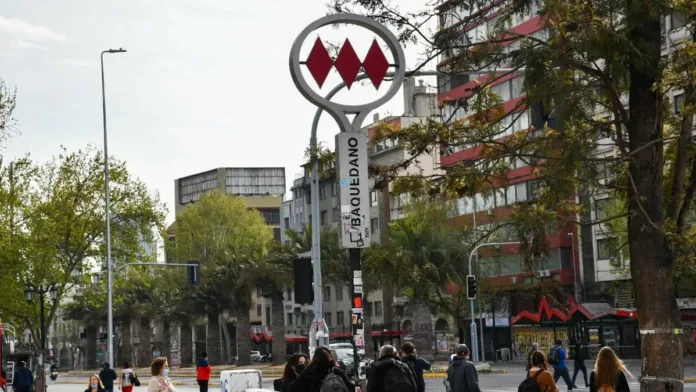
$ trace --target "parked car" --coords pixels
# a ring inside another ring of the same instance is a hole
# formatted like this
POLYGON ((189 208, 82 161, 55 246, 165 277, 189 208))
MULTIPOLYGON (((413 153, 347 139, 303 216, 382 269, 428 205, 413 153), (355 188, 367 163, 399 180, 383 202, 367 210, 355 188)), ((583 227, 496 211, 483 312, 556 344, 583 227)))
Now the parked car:
MULTIPOLYGON (((329 348, 336 350, 353 350, 353 345, 350 343, 334 343, 329 345, 329 348)), ((358 354, 360 355, 361 359, 363 359, 365 354, 365 350, 363 349, 358 349, 358 354)))
POLYGON ((350 349, 343 348, 335 349, 331 348, 332 355, 338 363, 340 368, 346 375, 348 377, 352 379, 356 377, 355 368, 355 362, 360 362, 360 358, 354 358, 352 346, 350 349))

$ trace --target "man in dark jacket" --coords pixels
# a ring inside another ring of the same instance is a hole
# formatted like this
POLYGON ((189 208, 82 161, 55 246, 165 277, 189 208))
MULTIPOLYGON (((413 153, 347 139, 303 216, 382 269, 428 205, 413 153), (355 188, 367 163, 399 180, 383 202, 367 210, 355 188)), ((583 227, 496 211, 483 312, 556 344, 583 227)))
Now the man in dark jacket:
POLYGON ((387 376, 389 376, 391 371, 399 370, 408 385, 408 389, 399 389, 398 392, 417 392, 418 389, 414 374, 408 366, 396 358, 396 351, 394 347, 389 345, 381 346, 379 360, 372 365, 372 369, 369 373, 367 387, 367 392, 390 392, 387 388, 387 376))
POLYGON ((418 388, 418 392, 425 392, 425 383, 423 375, 423 371, 431 369, 431 364, 426 360, 422 358, 417 356, 416 350, 413 344, 407 341, 402 347, 403 354, 401 361, 407 364, 407 365, 412 364, 415 371, 415 377, 418 388))
POLYGON ((452 392, 481 392, 478 383, 478 376, 474 364, 469 361, 469 348, 464 344, 460 344, 457 348, 455 357, 447 372, 447 376, 450 386, 452 392))
POLYGON ((13 390, 20 392, 29 392, 34 381, 33 373, 27 366, 26 362, 21 361, 14 375, 13 382, 13 390))
POLYGON ((99 374, 99 377, 103 385, 107 392, 113 392, 114 382, 118 377, 114 369, 110 368, 110 364, 107 362, 105 362, 102 369, 99 374))

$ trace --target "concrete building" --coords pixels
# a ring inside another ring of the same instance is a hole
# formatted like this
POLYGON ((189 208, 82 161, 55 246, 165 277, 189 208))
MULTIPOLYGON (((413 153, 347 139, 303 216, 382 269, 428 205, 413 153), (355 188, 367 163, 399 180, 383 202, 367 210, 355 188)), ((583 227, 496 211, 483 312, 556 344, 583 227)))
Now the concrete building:
MULTIPOLYGON (((439 115, 436 100, 436 94, 420 81, 417 87, 414 79, 408 77, 404 82, 403 94, 405 113, 401 116, 392 116, 380 119, 379 115, 374 115, 374 122, 361 129, 371 140, 368 153, 370 161, 378 164, 397 163, 409 158, 408 152, 394 140, 378 142, 373 141, 374 128, 379 124, 385 122, 404 127, 433 116, 439 115)), ((329 327, 332 341, 350 338, 350 299, 348 286, 325 285, 324 290, 323 316, 329 327)), ((296 177, 291 188, 292 199, 284 200, 282 210, 283 226, 301 233, 311 221, 310 194, 311 172, 309 167, 305 167, 304 172, 296 177)), ((371 324, 389 323, 390 329, 400 330, 403 325, 409 326, 408 314, 404 311, 407 301, 403 298, 384 300, 382 290, 369 292, 365 308, 365 315, 371 324), (392 308, 395 303, 396 309, 392 308)), ((388 222, 402 216, 403 199, 390 194, 390 186, 384 189, 371 189, 371 228, 374 244, 379 244, 380 240, 386 233, 388 222)), ((328 170, 331 174, 321 178, 319 186, 320 222, 322 226, 337 228, 340 221, 337 178, 328 170)), ((298 306, 292 299, 292 292, 288 291, 285 306, 288 311, 286 323, 286 328, 289 333, 308 330, 313 319, 312 306, 298 306)), ((439 155, 418 157, 417 162, 402 170, 403 174, 416 172, 427 175, 439 172, 439 155)), ((281 234, 282 241, 288 241, 288 236, 281 234)))

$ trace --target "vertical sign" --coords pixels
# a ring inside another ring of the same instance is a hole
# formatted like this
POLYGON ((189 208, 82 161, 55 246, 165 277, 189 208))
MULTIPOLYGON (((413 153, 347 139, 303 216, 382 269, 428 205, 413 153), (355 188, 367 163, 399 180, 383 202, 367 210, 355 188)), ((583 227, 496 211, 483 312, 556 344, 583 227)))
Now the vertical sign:
POLYGON ((349 249, 360 249, 371 246, 370 217, 370 204, 368 176, 367 136, 362 132, 341 132, 336 137, 336 146, 339 178, 341 218, 339 229, 342 247, 349 249))

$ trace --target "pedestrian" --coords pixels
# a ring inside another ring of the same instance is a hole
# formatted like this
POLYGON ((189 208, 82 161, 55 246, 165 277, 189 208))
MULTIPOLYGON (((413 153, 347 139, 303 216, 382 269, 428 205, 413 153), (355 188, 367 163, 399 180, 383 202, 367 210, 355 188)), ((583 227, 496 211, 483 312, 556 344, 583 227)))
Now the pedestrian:
POLYGON ((85 392, 106 392, 106 390, 103 384, 98 375, 94 374, 95 375, 90 376, 88 386, 85 392))
POLYGON ((119 390, 122 390, 124 392, 132 392, 133 388, 135 384, 134 380, 138 378, 134 371, 130 367, 129 362, 125 362, 119 380, 119 390))
POLYGON ((415 378, 415 374, 409 366, 397 359, 396 354, 396 349, 390 345, 385 345, 380 348, 379 356, 379 360, 374 364, 373 369, 370 373, 367 384, 367 392, 417 392, 418 388, 415 378))
POLYGON ((632 377, 632 375, 610 347, 603 347, 598 354, 594 369, 590 375, 590 392, 630 392, 628 381, 626 374, 632 377))
POLYGON ((402 350, 404 354, 401 358, 401 361, 412 367, 415 373, 415 377, 418 389, 418 392, 425 392, 425 382, 423 372, 431 369, 431 364, 426 360, 418 356, 415 346, 412 343, 408 342, 402 345, 402 350))
POLYGON ((299 353, 291 356, 287 362, 281 378, 274 381, 274 391, 286 392, 290 391, 290 386, 299 376, 305 369, 308 361, 306 354, 299 353))
POLYGON ((456 355, 453 359, 452 364, 448 369, 447 374, 447 378, 451 392, 481 392, 478 382, 478 376, 474 364, 469 361, 470 351, 468 347, 464 344, 457 345, 456 355))
POLYGON ((585 387, 589 387, 587 375, 587 369, 585 364, 585 360, 587 357, 581 343, 577 342, 575 346, 574 371, 572 379, 573 388, 577 388, 576 383, 576 378, 579 372, 581 371, 584 377, 585 387))
POLYGON ((558 392, 558 388, 549 369, 549 365, 543 352, 539 351, 535 351, 530 358, 531 366, 527 373, 527 379, 521 383, 518 389, 518 392, 558 392))
POLYGON ((531 359, 532 357, 535 352, 539 351, 539 344, 535 342, 532 345, 531 349, 527 355, 527 360, 526 371, 528 371, 532 368, 531 359))
POLYGON ((202 352, 196 366, 197 376, 197 382, 199 386, 199 392, 208 392, 209 382, 211 374, 212 368, 209 363, 207 359, 207 352, 202 352))
POLYGON ((554 382, 558 383, 558 380, 562 377, 567 386, 569 392, 573 390, 573 384, 569 372, 566 361, 569 357, 568 353, 563 347, 563 342, 559 339, 555 341, 555 346, 550 355, 555 359, 552 361, 548 361, 553 365, 554 371, 554 382))
POLYGON ((30 392, 34 379, 32 371, 28 368, 26 362, 20 360, 18 368, 15 372, 13 380, 13 391, 20 392, 30 392))
POLYGON ((313 357, 310 363, 304 371, 290 385, 290 392, 321 392, 333 390, 337 392, 343 392, 354 391, 355 387, 340 368, 336 361, 333 357, 329 348, 322 346, 316 349, 313 357))
POLYGON ((152 377, 148 385, 148 392, 177 392, 169 376, 170 369, 166 357, 158 357, 151 363, 151 373, 152 377))
POLYGON ((114 369, 110 368, 110 364, 107 362, 105 362, 102 369, 99 374, 99 378, 107 392, 113 392, 114 385, 114 381, 118 379, 117 374, 114 369))

